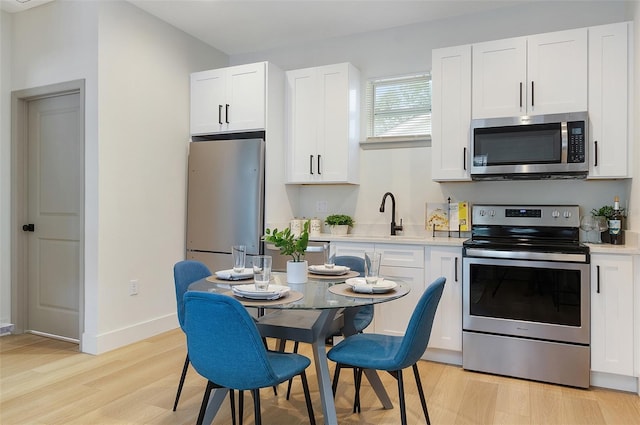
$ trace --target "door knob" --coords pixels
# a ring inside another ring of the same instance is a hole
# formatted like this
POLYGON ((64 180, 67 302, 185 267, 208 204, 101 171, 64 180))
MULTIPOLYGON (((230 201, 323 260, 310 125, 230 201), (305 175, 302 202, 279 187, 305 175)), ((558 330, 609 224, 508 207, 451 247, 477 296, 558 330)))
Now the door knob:
POLYGON ((35 230, 35 225, 31 223, 32 224, 26 224, 22 226, 23 231, 30 232, 34 232, 35 230))

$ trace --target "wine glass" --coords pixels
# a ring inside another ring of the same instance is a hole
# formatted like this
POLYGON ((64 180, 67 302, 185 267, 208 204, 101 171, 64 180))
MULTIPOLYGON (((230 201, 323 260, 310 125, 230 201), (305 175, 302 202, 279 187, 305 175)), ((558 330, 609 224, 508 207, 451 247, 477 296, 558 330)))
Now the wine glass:
POLYGON ((586 215, 581 218, 580 223, 580 229, 581 229, 586 232, 586 242, 590 242, 590 235, 589 237, 590 232, 597 229, 597 225, 595 217, 594 217, 590 215, 586 215))
POLYGON ((596 226, 594 230, 598 231, 597 235, 597 239, 595 243, 602 243, 601 234, 603 232, 607 230, 608 228, 608 222, 605 216, 597 216, 593 218, 595 218, 596 226))

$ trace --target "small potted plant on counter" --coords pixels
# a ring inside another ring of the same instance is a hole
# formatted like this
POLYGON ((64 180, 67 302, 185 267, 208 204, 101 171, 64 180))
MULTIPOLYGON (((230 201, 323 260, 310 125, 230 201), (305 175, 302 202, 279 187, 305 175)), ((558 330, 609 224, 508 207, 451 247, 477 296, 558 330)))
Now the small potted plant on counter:
POLYGON ((329 215, 325 218, 325 222, 330 228, 331 234, 336 235, 346 235, 348 232, 348 228, 354 224, 354 220, 348 215, 342 214, 333 214, 329 215))
POLYGON ((307 282, 308 267, 308 263, 304 258, 308 244, 309 236, 309 221, 305 221, 300 235, 296 236, 292 233, 290 228, 286 228, 280 231, 276 228, 272 230, 268 228, 265 231, 264 241, 273 244, 280 249, 281 254, 285 255, 289 255, 293 258, 287 262, 287 281, 290 283, 303 283, 307 282))

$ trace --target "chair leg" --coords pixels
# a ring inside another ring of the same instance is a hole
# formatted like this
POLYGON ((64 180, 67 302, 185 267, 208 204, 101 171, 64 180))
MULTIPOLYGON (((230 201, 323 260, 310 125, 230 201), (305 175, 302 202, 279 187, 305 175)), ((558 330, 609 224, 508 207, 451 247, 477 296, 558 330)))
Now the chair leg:
POLYGON ((234 390, 230 389, 229 392, 230 405, 232 420, 232 425, 236 425, 235 406, 235 394, 234 390))
POLYGON ((430 420, 429 416, 425 397, 418 369, 417 364, 414 364, 413 367, 414 375, 416 382, 421 402, 427 425, 430 425, 430 420))
POLYGON ((401 419, 401 425, 407 425, 406 413, 406 409, 404 389, 403 381, 402 370, 397 370, 397 376, 399 396, 400 409, 401 419))
POLYGON ((353 413, 361 413, 360 396, 360 391, 362 379, 363 372, 363 368, 354 368, 354 375, 355 393, 354 400, 353 413))
POLYGON ((187 353, 182 372, 174 403, 173 409, 174 413, 176 411, 179 400, 183 386, 186 376, 188 368, 190 362, 188 353, 187 353))
POLYGON ((243 413, 244 407, 244 393, 243 389, 238 391, 239 395, 239 425, 242 425, 243 423, 243 417, 244 411, 243 413))
POLYGON ((255 425, 261 425, 261 413, 260 402, 259 389, 253 389, 252 392, 254 403, 254 405, 255 425))
MULTIPOLYGON (((286 400, 289 400, 290 396, 291 389, 292 385, 293 378, 291 378, 288 382, 288 384, 286 396, 286 400)), ((298 353, 299 343, 298 341, 295 341, 293 351, 293 353, 298 353)))
POLYGON ((197 419, 196 425, 202 425, 204 418, 207 406, 210 396, 210 394, 213 388, 214 388, 214 384, 210 381, 208 381, 207 384, 204 395, 200 410, 199 415, 197 419))
POLYGON ((304 371, 299 375, 301 376, 304 394, 309 417, 310 425, 315 425, 316 423, 312 405, 310 395, 306 374, 304 371))
POLYGON ((340 363, 336 363, 336 367, 334 372, 334 376, 332 384, 332 391, 335 398, 335 396, 339 377, 342 366, 340 363))

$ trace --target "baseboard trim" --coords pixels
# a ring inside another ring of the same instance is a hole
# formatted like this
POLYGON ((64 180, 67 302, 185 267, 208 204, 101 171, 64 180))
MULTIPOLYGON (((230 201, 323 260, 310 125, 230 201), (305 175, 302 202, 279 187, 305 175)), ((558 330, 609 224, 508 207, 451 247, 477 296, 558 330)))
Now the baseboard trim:
POLYGON ((638 377, 629 376, 613 374, 608 373, 591 371, 590 386, 605 388, 640 394, 639 380, 638 377))
POLYGON ((84 333, 81 340, 81 350, 85 353, 97 355, 128 345, 176 328, 179 326, 176 312, 175 313, 160 317, 115 330, 96 335, 84 333))
POLYGON ((462 352, 456 351, 433 348, 427 348, 427 349, 421 358, 425 360, 461 366, 462 364, 462 352))

